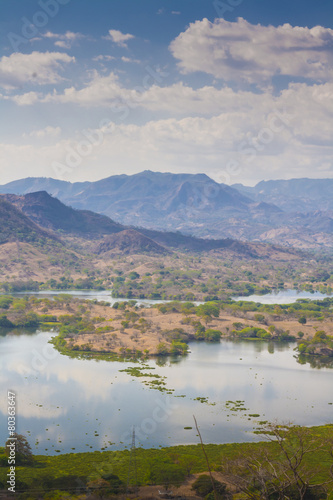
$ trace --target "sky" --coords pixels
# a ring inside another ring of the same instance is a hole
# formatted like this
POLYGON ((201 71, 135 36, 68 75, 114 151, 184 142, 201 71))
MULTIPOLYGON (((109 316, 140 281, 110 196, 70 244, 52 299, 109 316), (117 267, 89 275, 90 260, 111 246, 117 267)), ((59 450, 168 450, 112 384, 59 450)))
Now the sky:
POLYGON ((261 180, 299 178, 333 178, 333 5, 332 0, 98 0, 0 0, 0 184, 27 177, 49 177, 70 181, 92 181, 119 174, 133 174, 145 170, 180 173, 205 173, 220 183, 254 185, 261 180))

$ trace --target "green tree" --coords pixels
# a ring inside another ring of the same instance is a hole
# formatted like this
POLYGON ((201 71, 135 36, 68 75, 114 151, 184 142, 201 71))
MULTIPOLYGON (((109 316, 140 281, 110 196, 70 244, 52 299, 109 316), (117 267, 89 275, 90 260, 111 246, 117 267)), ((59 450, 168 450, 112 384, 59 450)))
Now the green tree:
POLYGON ((33 455, 29 444, 25 436, 15 433, 14 435, 6 441, 5 448, 5 454, 10 457, 11 450, 14 442, 15 448, 15 460, 16 464, 33 464, 33 455))
POLYGON ((204 335, 206 341, 209 342, 218 342, 220 339, 222 335, 221 331, 212 329, 207 329, 204 335))
POLYGON ((163 356, 161 355, 165 355, 169 354, 169 351, 167 345, 164 343, 162 342, 157 345, 157 354, 163 356))

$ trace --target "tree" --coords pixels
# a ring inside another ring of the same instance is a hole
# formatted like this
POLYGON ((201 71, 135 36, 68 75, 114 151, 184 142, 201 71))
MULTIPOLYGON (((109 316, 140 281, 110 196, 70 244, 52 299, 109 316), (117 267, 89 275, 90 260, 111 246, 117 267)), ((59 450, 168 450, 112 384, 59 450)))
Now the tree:
POLYGON ((307 322, 306 317, 302 316, 298 319, 298 321, 300 324, 305 325, 307 322))
POLYGON ((221 331, 212 329, 207 329, 204 335, 207 342, 219 342, 222 335, 221 331))
POLYGON ((11 455, 11 448, 13 448, 13 443, 15 446, 15 465, 22 464, 31 464, 33 461, 33 455, 29 444, 25 436, 15 433, 14 435, 6 441, 5 448, 5 452, 8 457, 12 456, 11 455))
POLYGON ((185 477, 184 471, 176 464, 165 461, 160 462, 155 460, 150 460, 147 464, 149 468, 147 472, 146 481, 150 484, 154 484, 163 485, 167 491, 171 485, 178 486, 184 481, 185 477))
POLYGON ((188 350, 188 345, 187 343, 174 340, 172 342, 170 353, 174 355, 182 354, 186 354, 188 350))
POLYGON ((166 344, 162 342, 157 345, 157 354, 162 356, 165 355, 169 354, 169 350, 166 344))
POLYGON ((183 454, 179 459, 177 463, 185 470, 188 477, 191 473, 193 469, 197 464, 198 463, 198 459, 196 456, 188 454, 183 454))
MULTIPOLYGON (((223 472, 227 481, 232 484, 248 498, 254 500, 272 500, 293 499, 297 500, 314 499, 326 499, 325 487, 327 483, 322 480, 318 482, 318 473, 323 473, 323 469, 315 466, 309 461, 315 452, 320 452, 321 456, 332 457, 333 431, 330 429, 325 437, 325 442, 314 435, 310 428, 291 425, 279 425, 275 423, 266 425, 261 432, 270 444, 260 444, 256 451, 251 450, 251 454, 240 456, 234 460, 225 463, 223 472)), ((327 464, 327 475, 333 475, 327 464)))
POLYGON ((216 304, 212 302, 207 302, 207 303, 199 305, 196 310, 196 312, 197 316, 202 317, 207 324, 210 321, 212 317, 219 317, 219 306, 216 304))

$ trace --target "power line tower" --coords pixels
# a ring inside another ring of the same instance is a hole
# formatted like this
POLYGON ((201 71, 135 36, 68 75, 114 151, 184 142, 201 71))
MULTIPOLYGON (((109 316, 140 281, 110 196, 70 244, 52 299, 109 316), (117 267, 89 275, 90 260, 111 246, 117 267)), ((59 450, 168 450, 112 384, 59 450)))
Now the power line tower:
POLYGON ((129 465, 127 483, 126 493, 129 493, 130 488, 135 493, 137 493, 138 488, 137 483, 137 470, 136 457, 135 436, 135 427, 133 427, 131 448, 129 461, 129 465))

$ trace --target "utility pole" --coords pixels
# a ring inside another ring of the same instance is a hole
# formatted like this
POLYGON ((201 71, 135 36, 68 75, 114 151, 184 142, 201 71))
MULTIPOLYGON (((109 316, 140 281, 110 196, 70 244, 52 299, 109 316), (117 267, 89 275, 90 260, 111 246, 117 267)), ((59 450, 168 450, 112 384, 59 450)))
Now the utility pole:
POLYGON ((126 493, 129 493, 129 490, 131 486, 134 488, 134 492, 136 493, 138 488, 137 483, 137 470, 136 457, 135 436, 135 428, 133 425, 132 439, 132 443, 130 452, 129 463, 128 473, 127 484, 126 493))

